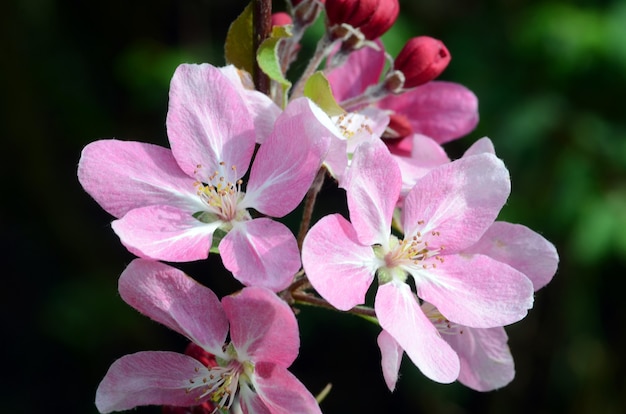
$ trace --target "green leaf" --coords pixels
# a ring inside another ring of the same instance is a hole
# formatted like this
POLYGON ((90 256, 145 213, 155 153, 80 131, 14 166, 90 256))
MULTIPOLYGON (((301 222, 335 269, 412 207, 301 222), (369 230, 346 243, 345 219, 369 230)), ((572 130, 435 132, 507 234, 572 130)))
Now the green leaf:
POLYGON ((304 89, 304 95, 314 102, 330 116, 337 116, 345 113, 345 110, 339 106, 334 97, 329 83, 327 79, 320 70, 311 76, 306 82, 304 89))
POLYGON ((258 50, 257 57, 257 61, 261 69, 271 79, 281 85, 283 96, 283 102, 287 102, 287 93, 291 85, 290 80, 286 79, 282 69, 278 50, 281 40, 292 36, 291 30, 291 26, 275 26, 272 30, 271 36, 262 42, 258 50))
POLYGON ((252 74, 254 65, 253 36, 253 18, 252 5, 250 2, 246 7, 242 13, 233 21, 229 28, 226 39, 225 46, 225 56, 227 63, 233 64, 238 68, 246 71, 252 74))

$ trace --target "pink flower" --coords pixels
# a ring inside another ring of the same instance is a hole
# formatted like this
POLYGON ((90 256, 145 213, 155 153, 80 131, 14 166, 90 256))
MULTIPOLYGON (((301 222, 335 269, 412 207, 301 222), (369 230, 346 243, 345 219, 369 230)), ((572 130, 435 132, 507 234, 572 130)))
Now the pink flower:
MULTIPOLYGON (((439 143, 444 143, 460 137, 470 132, 478 123, 478 102, 474 94, 462 85, 443 81, 431 81, 398 95, 391 95, 373 104, 377 108, 388 113, 392 116, 401 116, 413 132, 431 137, 439 143)), ((327 73, 335 98, 340 104, 360 95, 370 86, 378 83, 386 63, 384 50, 381 46, 379 51, 366 47, 350 54, 345 63, 327 73)), ((344 107, 348 112, 359 108, 344 107)))
MULTIPOLYGON (((489 391, 503 387, 513 380, 515 373, 513 357, 507 344, 508 337, 503 327, 483 328, 472 328, 452 322, 442 315, 437 308, 427 301, 420 306, 426 315, 459 357, 460 363, 459 382, 477 391, 489 391)), ((532 281, 535 292, 546 285, 553 277, 557 269, 559 259, 555 246, 540 235, 524 226, 503 222, 496 222, 491 225, 478 242, 463 251, 464 254, 482 254, 506 264, 523 273, 532 281)), ((403 349, 388 332, 383 331, 379 336, 378 341, 381 350, 383 374, 389 389, 393 391, 397 380, 403 349)), ((490 141, 481 140, 475 147, 486 146, 490 141)))
POLYGON ((509 194, 510 186, 508 172, 501 161, 491 154, 478 154, 445 164, 433 169, 421 178, 405 199, 402 214, 405 236, 403 240, 391 234, 391 219, 401 188, 400 172, 383 144, 362 144, 355 153, 346 181, 346 187, 351 223, 338 214, 326 216, 313 226, 304 241, 302 260, 309 280, 322 297, 340 310, 347 310, 364 302, 366 292, 377 274, 379 285, 374 305, 381 327, 391 335, 426 376, 440 382, 453 382, 459 374, 459 361, 456 354, 425 315, 407 281, 409 275, 413 277, 418 297, 435 305, 450 320, 462 325, 480 328, 498 327, 518 321, 525 316, 533 301, 532 283, 524 274, 507 265, 482 254, 467 254, 462 251, 477 242, 494 221, 509 194))
POLYGON ((132 252, 141 257, 176 262, 206 259, 216 231, 220 231, 219 251, 226 268, 244 285, 259 285, 277 291, 285 288, 300 267, 299 250, 294 236, 286 226, 267 217, 251 218, 249 208, 268 216, 283 217, 297 206, 310 186, 327 151, 332 134, 323 122, 328 122, 325 114, 306 98, 294 100, 277 118, 272 131, 260 147, 250 169, 250 177, 244 192, 242 179, 250 165, 255 146, 255 130, 246 105, 233 83, 216 68, 206 65, 180 65, 172 79, 167 125, 171 150, 146 143, 103 140, 89 144, 83 151, 78 170, 79 180, 88 193, 107 211, 117 218, 111 225, 123 244, 132 252))
POLYGON ((298 355, 299 337, 296 319, 288 305, 270 291, 259 287, 244 288, 240 293, 224 297, 221 303, 211 290, 199 284, 178 270, 162 263, 136 258, 123 273, 119 281, 119 291, 124 300, 143 314, 180 333, 209 353, 214 355, 218 365, 208 367, 193 357, 172 352, 140 352, 122 357, 113 363, 96 391, 96 406, 101 413, 126 410, 142 405, 197 406, 208 400, 215 407, 222 409, 238 406, 248 413, 321 413, 315 399, 287 369, 298 355))

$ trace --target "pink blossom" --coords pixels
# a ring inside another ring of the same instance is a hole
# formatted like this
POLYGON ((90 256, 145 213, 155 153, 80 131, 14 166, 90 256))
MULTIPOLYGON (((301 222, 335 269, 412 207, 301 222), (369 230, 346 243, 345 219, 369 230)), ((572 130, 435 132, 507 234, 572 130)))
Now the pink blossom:
POLYGON ((123 273, 119 281, 119 293, 125 301, 143 314, 180 333, 209 353, 215 355, 217 366, 206 366, 193 357, 173 352, 161 351, 140 352, 124 356, 113 363, 98 388, 96 394, 96 406, 101 413, 126 410, 142 405, 195 406, 207 401, 219 409, 240 406, 246 413, 321 413, 314 397, 287 369, 298 355, 299 337, 296 319, 288 305, 267 289, 259 287, 248 287, 236 294, 224 297, 221 303, 213 292, 176 269, 164 264, 144 259, 135 259, 123 273))
POLYGON ((249 208, 271 217, 283 217, 297 206, 310 186, 328 149, 331 134, 326 115, 306 98, 294 100, 277 118, 272 131, 260 147, 250 169, 250 177, 244 192, 242 179, 250 165, 255 146, 255 126, 239 89, 216 67, 205 65, 180 65, 171 82, 167 127, 171 150, 146 143, 103 140, 89 144, 83 151, 78 170, 79 180, 88 193, 107 211, 117 218, 111 225, 123 244, 132 252, 141 257, 176 262, 206 259, 216 230, 226 234, 219 243, 219 251, 226 268, 244 285, 260 285, 276 291, 284 289, 300 266, 299 252, 295 238, 286 226, 267 217, 251 218, 249 208))
MULTIPOLYGON (((472 131, 478 122, 478 104, 476 96, 464 86, 454 83, 442 81, 431 81, 398 95, 391 95, 373 104, 377 108, 393 116, 398 115, 407 121, 413 133, 425 135, 440 143, 444 143, 460 137, 472 131)), ((331 70, 327 74, 335 97, 340 104, 365 92, 368 87, 378 83, 386 63, 384 50, 379 42, 380 50, 366 47, 351 53, 344 64, 331 70)), ((359 108, 347 108, 345 110, 352 111, 359 108)))
POLYGON ((434 304, 452 322, 478 328, 488 328, 506 325, 522 319, 532 305, 533 295, 532 282, 519 271, 486 255, 463 253, 464 249, 476 243, 494 221, 509 194, 510 186, 508 172, 501 161, 491 154, 477 154, 434 168, 420 179, 405 199, 402 213, 405 235, 403 240, 390 233, 392 215, 401 190, 400 171, 383 144, 363 144, 356 151, 345 182, 351 223, 338 214, 326 216, 313 226, 304 241, 302 260, 309 279, 319 294, 340 310, 347 310, 364 302, 366 292, 377 274, 379 286, 374 305, 381 327, 391 335, 426 376, 440 382, 453 382, 459 374, 459 359, 425 314, 406 280, 412 275, 420 299, 434 304))
MULTIPOLYGON (((437 308, 427 301, 420 306, 426 315, 459 357, 460 363, 459 382, 477 391, 489 391, 503 387, 515 377, 514 361, 507 343, 508 337, 503 327, 483 328, 472 328, 452 322, 442 315, 437 308)), ((557 269, 559 259, 555 247, 542 236, 522 225, 495 221, 477 242, 462 252, 466 254, 483 254, 510 266, 523 273, 532 281, 535 292, 546 285, 553 277, 557 269)), ((378 341, 382 357, 383 374, 390 391, 395 388, 403 350, 390 334, 384 331, 379 336, 378 341)), ((481 148, 489 150, 489 140, 481 140, 473 148, 472 152, 477 151, 481 148)))

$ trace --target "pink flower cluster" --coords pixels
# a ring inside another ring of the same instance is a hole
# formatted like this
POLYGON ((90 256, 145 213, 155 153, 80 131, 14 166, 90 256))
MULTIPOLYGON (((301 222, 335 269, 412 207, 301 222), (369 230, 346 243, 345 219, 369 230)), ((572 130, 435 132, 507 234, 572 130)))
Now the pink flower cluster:
MULTIPOLYGON (((504 326, 522 320, 533 305, 534 292, 548 283, 556 271, 559 258, 553 245, 527 227, 496 220, 510 193, 510 175, 487 138, 476 141, 459 160, 450 161, 441 144, 469 133, 478 122, 477 99, 465 86, 435 80, 451 59, 441 41, 422 36, 412 39, 385 73, 386 52, 378 37, 393 25, 399 11, 397 0, 304 0, 291 4, 290 13, 275 17, 276 24, 292 24, 294 33, 301 33, 326 8, 328 32, 287 102, 273 92, 267 95, 249 88, 248 75, 232 66, 180 65, 172 77, 166 124, 170 149, 146 143, 110 139, 93 142, 84 148, 78 167, 78 179, 86 191, 115 219, 111 226, 124 246, 137 257, 121 274, 118 289, 123 300, 143 314, 185 336, 192 343, 185 354, 170 352, 140 352, 115 360, 97 389, 96 406, 102 414, 143 405, 164 405, 164 412, 320 413, 317 399, 287 370, 299 353, 298 325, 292 307, 306 302, 367 315, 382 328, 378 337, 384 378, 390 390, 395 388, 403 352, 428 378, 445 384, 457 380, 474 390, 487 391, 507 385, 515 375, 504 326), (210 253, 219 254, 225 268, 243 285, 241 290, 222 298, 167 263, 205 260, 210 253), (332 177, 345 192, 350 220, 337 213, 325 216, 308 229, 314 200, 325 177, 332 177), (334 100, 345 112, 331 115, 300 88, 324 56, 328 65, 317 72, 327 79, 334 100), (279 220, 300 206, 305 196, 303 224, 297 237, 279 220), (374 304, 367 303, 366 294, 373 284, 376 290, 374 304)), ((283 39, 276 51, 286 66, 296 58, 298 36, 283 39)))

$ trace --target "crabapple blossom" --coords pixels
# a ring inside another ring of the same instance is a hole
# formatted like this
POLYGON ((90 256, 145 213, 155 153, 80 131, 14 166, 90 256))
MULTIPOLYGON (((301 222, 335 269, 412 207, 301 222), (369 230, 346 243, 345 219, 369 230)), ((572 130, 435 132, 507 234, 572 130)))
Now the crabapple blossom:
POLYGON ((307 98, 295 99, 276 119, 272 131, 260 147, 252 164, 245 192, 242 178, 250 165, 255 145, 254 123, 242 98, 232 82, 216 67, 205 65, 180 65, 171 82, 167 127, 171 150, 147 143, 103 140, 89 144, 83 151, 78 170, 79 180, 87 192, 107 211, 117 218, 111 225, 123 244, 133 253, 141 257, 177 262, 206 259, 216 230, 225 233, 218 246, 224 265, 245 285, 260 285, 276 291, 284 289, 301 265, 296 239, 286 226, 267 217, 253 218, 250 209, 272 217, 282 217, 294 209, 302 199, 312 182, 327 151, 332 134, 327 116, 307 98))
POLYGON ((304 268, 311 283, 321 296, 338 309, 347 310, 364 302, 366 292, 377 275, 378 285, 374 306, 381 327, 391 335, 426 376, 440 382, 453 382, 459 374, 459 360, 455 353, 423 312, 416 297, 432 303, 450 320, 456 323, 478 328, 498 327, 518 321, 525 316, 533 301, 532 283, 523 273, 486 255, 462 253, 464 249, 476 243, 494 221, 509 195, 510 187, 508 172, 501 161, 491 154, 477 154, 436 167, 421 178, 403 201, 402 221, 406 233, 403 240, 391 234, 392 215, 401 190, 400 172, 383 143, 361 144, 354 155, 345 184, 351 223, 338 214, 326 216, 313 226, 304 241, 302 257, 304 268), (413 278, 417 291, 417 297, 406 282, 409 275, 413 278))
POLYGON ((298 355, 299 337, 296 319, 291 309, 271 291, 260 287, 248 287, 219 301, 211 290, 199 284, 179 270, 162 263, 144 259, 135 259, 122 274, 119 281, 119 290, 122 298, 141 313, 185 336, 203 350, 215 357, 215 363, 204 364, 192 356, 164 351, 148 351, 127 355, 114 362, 98 387, 96 394, 96 406, 101 413, 126 410, 143 405, 163 405, 181 407, 198 406, 208 402, 218 410, 240 407, 248 413, 321 413, 316 400, 297 378, 287 370, 298 355))

